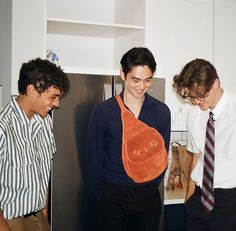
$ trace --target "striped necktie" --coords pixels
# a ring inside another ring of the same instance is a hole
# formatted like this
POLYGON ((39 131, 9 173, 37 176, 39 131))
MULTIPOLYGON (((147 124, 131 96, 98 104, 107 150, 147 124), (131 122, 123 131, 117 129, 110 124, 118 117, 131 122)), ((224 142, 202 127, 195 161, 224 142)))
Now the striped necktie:
POLYGON ((214 184, 213 186, 214 178, 214 164, 215 144, 215 132, 214 121, 213 116, 215 115, 211 112, 210 111, 208 122, 207 121, 206 134, 205 148, 204 159, 204 164, 203 177, 202 188, 201 201, 203 206, 206 211, 206 212, 210 212, 213 209, 214 205, 214 184))

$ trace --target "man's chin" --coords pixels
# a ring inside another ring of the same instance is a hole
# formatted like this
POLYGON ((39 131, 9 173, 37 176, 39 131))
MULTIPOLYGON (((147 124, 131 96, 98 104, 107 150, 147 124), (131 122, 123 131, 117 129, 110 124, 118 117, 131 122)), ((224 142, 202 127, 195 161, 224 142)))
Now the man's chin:
POLYGON ((208 107, 202 107, 198 105, 201 110, 204 111, 208 110, 208 107))
POLYGON ((46 112, 38 114, 43 118, 47 116, 49 113, 50 112, 46 112))
POLYGON ((145 92, 141 92, 143 93, 136 93, 135 96, 137 98, 142 98, 144 96, 145 92))

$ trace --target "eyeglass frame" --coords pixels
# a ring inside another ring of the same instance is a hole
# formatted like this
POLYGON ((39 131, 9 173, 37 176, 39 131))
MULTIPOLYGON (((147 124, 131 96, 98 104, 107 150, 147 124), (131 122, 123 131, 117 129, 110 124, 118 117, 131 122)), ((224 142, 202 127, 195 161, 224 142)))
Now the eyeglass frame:
POLYGON ((189 95, 185 95, 186 92, 184 92, 184 94, 182 96, 183 99, 187 101, 191 101, 189 102, 194 103, 197 101, 195 100, 202 102, 206 100, 206 96, 207 97, 209 96, 209 92, 211 91, 207 91, 203 96, 197 96, 193 97, 189 95))
MULTIPOLYGON (((181 95, 184 100, 189 101, 194 104, 196 104, 196 100, 202 102, 206 100, 206 99, 210 94, 210 93, 214 87, 214 84, 213 84, 210 90, 206 91, 203 95, 204 96, 197 96, 193 97, 189 95, 185 95, 186 92, 183 92, 185 93, 181 95)), ((217 78, 218 82, 218 86, 217 87, 221 86, 220 85, 220 83, 218 79, 217 78)))

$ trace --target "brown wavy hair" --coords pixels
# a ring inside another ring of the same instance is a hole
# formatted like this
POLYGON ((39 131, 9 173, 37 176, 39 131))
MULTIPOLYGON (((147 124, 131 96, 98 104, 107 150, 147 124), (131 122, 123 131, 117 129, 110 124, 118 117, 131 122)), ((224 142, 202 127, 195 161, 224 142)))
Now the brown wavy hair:
POLYGON ((216 79, 220 80, 219 79, 217 72, 214 66, 208 61, 203 59, 198 59, 193 60, 186 64, 180 73, 180 74, 175 75, 173 79, 173 87, 179 95, 183 98, 185 98, 186 94, 186 89, 188 89, 188 92, 193 93, 197 96, 204 97, 205 94, 210 91, 216 79))

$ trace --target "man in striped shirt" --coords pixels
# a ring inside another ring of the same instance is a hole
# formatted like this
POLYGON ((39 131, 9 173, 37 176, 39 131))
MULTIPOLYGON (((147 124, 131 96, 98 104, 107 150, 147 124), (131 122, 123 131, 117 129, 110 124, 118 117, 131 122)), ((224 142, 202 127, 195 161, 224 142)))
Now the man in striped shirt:
POLYGON ((18 82, 18 86, 19 96, 12 96, 10 103, 1 109, 0 114, 0 231, 49 231, 50 227, 47 218, 47 200, 48 188, 51 166, 51 161, 56 150, 54 138, 52 130, 52 120, 49 113, 53 108, 58 108, 60 99, 68 93, 70 86, 69 81, 66 75, 61 69, 51 62, 37 58, 22 65, 18 82))

